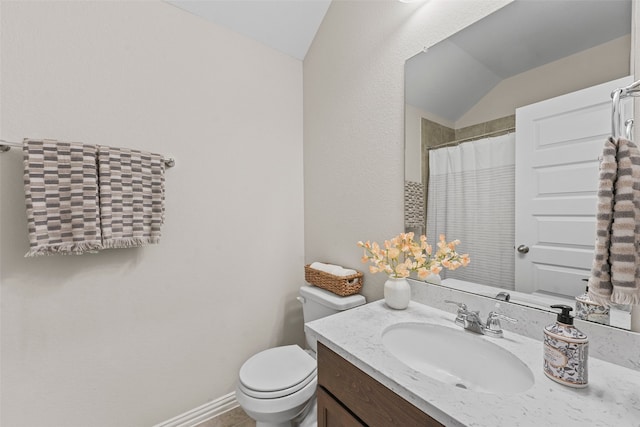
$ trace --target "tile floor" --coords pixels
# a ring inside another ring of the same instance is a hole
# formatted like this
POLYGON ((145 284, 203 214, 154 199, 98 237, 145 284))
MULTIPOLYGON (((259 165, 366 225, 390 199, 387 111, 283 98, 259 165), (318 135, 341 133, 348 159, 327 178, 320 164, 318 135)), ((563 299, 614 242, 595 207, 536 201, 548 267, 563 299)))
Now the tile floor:
POLYGON ((203 422, 196 427, 255 427, 256 425, 255 421, 249 418, 239 406, 218 416, 213 419, 203 422))

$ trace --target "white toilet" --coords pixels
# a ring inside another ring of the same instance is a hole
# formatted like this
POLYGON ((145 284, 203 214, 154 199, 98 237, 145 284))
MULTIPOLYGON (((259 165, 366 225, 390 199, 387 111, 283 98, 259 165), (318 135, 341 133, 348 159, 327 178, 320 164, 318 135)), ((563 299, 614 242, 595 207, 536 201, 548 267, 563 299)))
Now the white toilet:
MULTIPOLYGON (((290 427, 294 424, 306 427, 316 426, 315 394, 317 383, 317 364, 315 358, 317 342, 307 334, 306 340, 310 350, 304 350, 296 345, 282 346, 265 350, 253 356, 244 363, 240 370, 238 384, 236 390, 236 398, 242 408, 256 423, 256 427, 290 427)), ((306 285, 301 287, 299 300, 303 305, 304 323, 365 304, 365 297, 359 294, 343 297, 316 287, 306 285)))

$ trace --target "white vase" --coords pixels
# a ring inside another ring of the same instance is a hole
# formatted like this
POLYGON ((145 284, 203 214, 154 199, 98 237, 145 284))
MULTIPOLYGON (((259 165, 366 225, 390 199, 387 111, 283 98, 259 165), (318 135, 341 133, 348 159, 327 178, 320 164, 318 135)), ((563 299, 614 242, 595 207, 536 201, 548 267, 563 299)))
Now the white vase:
POLYGON ((431 273, 424 279, 425 282, 434 284, 439 285, 441 284, 441 277, 439 274, 435 274, 431 273))
POLYGON ((399 278, 389 277, 384 285, 384 293, 385 303, 391 308, 399 310, 407 308, 411 297, 411 290, 408 281, 404 278, 399 278))

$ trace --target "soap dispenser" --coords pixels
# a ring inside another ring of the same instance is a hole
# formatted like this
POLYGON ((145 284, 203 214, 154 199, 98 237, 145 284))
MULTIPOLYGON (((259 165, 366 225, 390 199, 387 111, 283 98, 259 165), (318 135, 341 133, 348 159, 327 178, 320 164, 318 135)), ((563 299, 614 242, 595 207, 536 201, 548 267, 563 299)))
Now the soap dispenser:
POLYGON ((588 339, 586 335, 573 326, 573 318, 570 314, 573 308, 566 305, 554 305, 550 307, 562 310, 557 316, 557 321, 553 324, 544 327, 544 372, 550 379, 567 386, 578 388, 586 387, 588 380, 588 339))
POLYGON ((575 297, 576 303, 576 311, 575 318, 594 322, 606 325, 609 325, 610 321, 610 311, 609 307, 603 306, 591 300, 588 294, 588 285, 585 290, 585 293, 579 296, 575 297))

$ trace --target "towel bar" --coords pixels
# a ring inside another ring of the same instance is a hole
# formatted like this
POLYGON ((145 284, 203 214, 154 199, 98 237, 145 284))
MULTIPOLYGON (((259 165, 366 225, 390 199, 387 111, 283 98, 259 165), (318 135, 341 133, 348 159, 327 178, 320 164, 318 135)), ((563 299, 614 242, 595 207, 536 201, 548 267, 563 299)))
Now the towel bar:
MULTIPOLYGON (((622 132, 622 120, 620 106, 621 100, 628 97, 640 97, 640 79, 625 87, 617 89, 611 93, 612 103, 611 117, 612 131, 612 136, 616 138, 620 137, 622 132)), ((626 139, 631 139, 631 134, 634 123, 632 119, 631 119, 624 122, 625 132, 626 139)))
MULTIPOLYGON (((0 140, 0 153, 9 151, 12 147, 17 148, 22 148, 22 144, 17 142, 12 142, 1 139, 0 140)), ((175 159, 173 158, 165 158, 164 161, 166 167, 170 168, 175 166, 175 159)))

